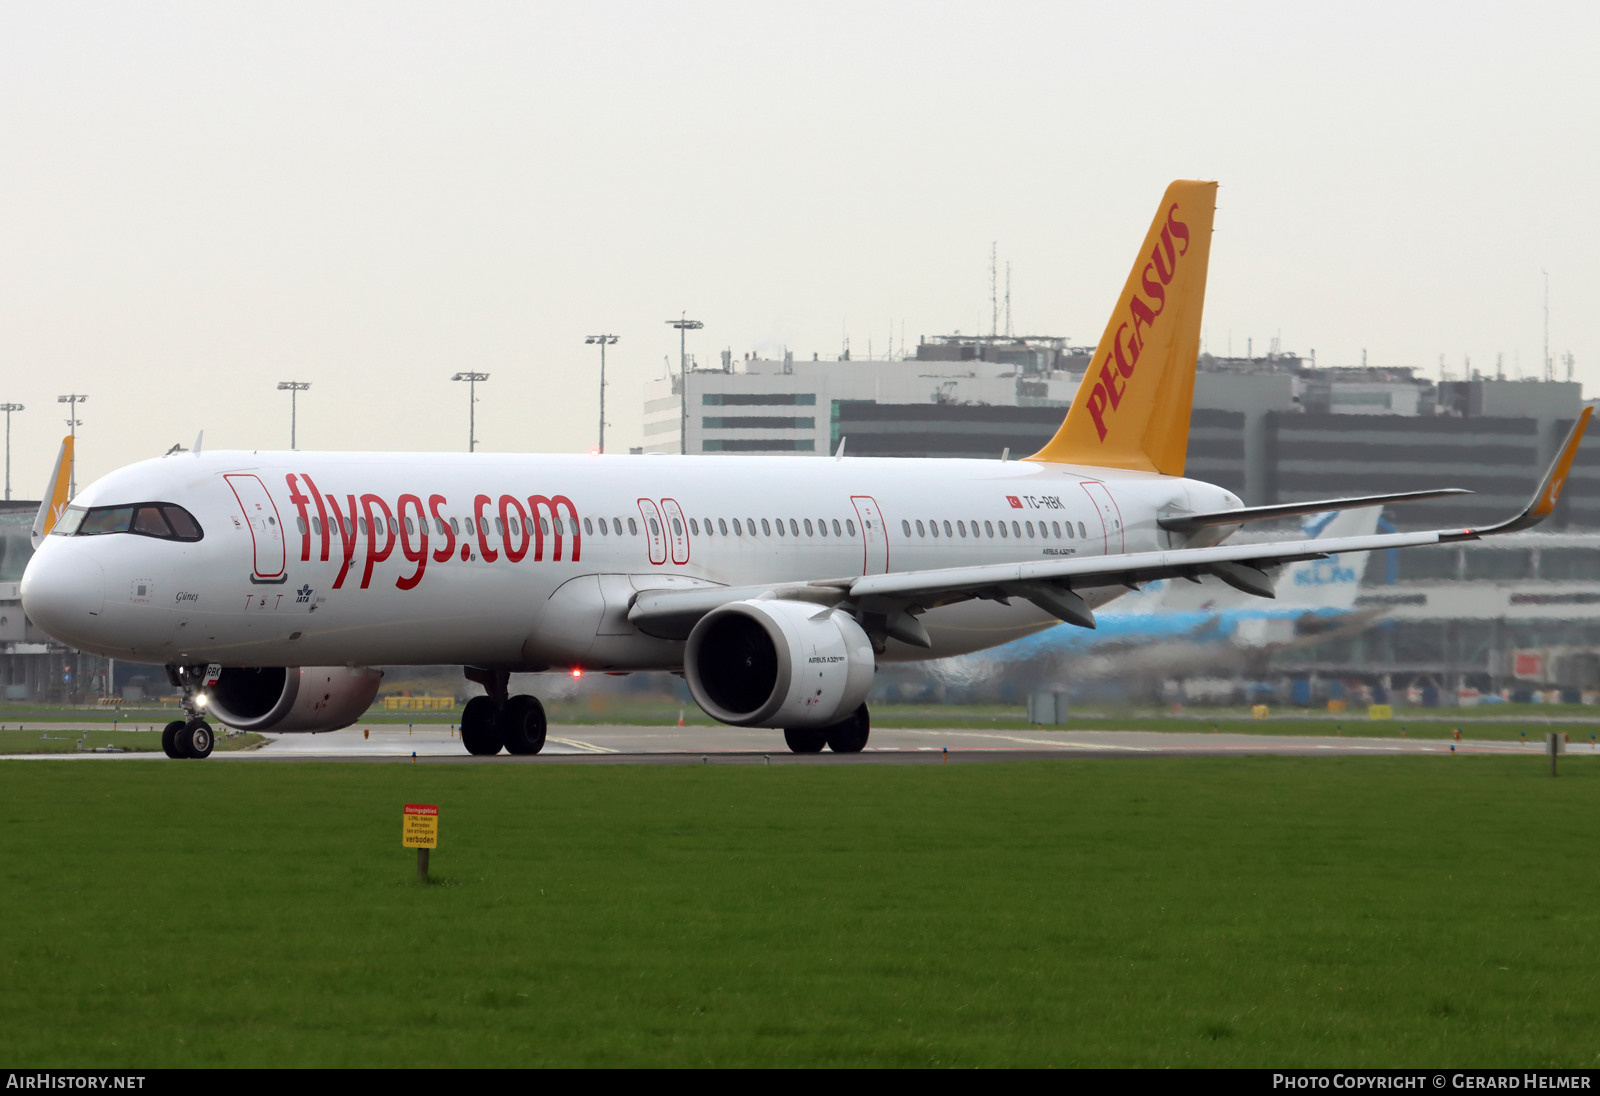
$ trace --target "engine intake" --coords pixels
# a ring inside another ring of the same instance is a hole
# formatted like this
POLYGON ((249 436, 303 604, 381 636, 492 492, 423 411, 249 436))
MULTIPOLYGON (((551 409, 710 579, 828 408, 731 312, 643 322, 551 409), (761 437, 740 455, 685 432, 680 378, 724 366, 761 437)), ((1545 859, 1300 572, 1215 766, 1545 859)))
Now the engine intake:
POLYGON ((383 671, 366 668, 340 667, 277 667, 225 668, 216 683, 207 688, 207 711, 220 723, 241 730, 292 732, 315 732, 336 730, 350 725, 362 716, 377 695, 383 671))
POLYGON ((696 701, 712 718, 734 725, 795 729, 828 727, 852 713, 865 699, 875 671, 875 661, 869 637, 847 613, 805 602, 774 599, 754 599, 724 604, 702 617, 689 635, 685 652, 685 677, 696 701))

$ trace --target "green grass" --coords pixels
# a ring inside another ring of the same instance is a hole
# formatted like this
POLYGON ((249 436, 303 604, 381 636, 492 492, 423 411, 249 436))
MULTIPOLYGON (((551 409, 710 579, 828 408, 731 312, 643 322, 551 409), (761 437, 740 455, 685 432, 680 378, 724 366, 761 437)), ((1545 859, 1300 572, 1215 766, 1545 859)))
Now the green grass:
POLYGON ((1540 758, 1216 758, 887 766, 624 766, 0 764, 5 853, 0 862, 0 1059, 20 1066, 1021 1065, 1327 1066, 1407 1065, 1595 1067, 1600 1058, 1600 885, 1592 842, 1600 763, 1570 757, 1553 781, 1540 758), (414 854, 399 847, 400 806, 420 800, 442 807, 433 885, 416 884, 414 854))

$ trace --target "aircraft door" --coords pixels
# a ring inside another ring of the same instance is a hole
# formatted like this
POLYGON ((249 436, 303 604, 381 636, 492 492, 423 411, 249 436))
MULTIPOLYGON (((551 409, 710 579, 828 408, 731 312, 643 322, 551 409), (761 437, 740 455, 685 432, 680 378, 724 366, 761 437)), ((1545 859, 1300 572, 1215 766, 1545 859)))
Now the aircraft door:
POLYGON ((660 512, 655 502, 649 499, 638 499, 637 502, 643 523, 648 549, 650 562, 655 565, 661 565, 666 562, 667 552, 664 528, 660 512))
POLYGON ((689 563, 690 553, 690 544, 686 520, 677 501, 669 498, 661 500, 661 507, 665 515, 665 529, 670 539, 671 557, 674 564, 682 565, 689 563))
POLYGON ((1122 553, 1124 549, 1124 532, 1119 509, 1104 483, 1097 481, 1085 481, 1080 485, 1094 504, 1099 515, 1104 536, 1104 550, 1107 554, 1122 553))
POLYGON ((230 474, 223 476, 235 495, 252 538, 254 559, 251 581, 260 584, 277 584, 287 581, 285 539, 278 510, 259 478, 252 474, 230 474))
POLYGON ((861 527, 860 532, 864 550, 863 575, 888 573, 889 568, 889 545, 880 510, 874 499, 869 496, 851 496, 861 527))

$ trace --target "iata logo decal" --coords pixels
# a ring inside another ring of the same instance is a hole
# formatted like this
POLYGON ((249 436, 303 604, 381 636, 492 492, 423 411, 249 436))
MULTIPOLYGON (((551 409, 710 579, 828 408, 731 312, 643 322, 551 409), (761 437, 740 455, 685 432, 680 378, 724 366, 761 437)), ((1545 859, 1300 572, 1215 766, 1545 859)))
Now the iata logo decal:
MULTIPOLYGON (((543 562, 548 544, 552 562, 561 562, 569 539, 571 562, 580 560, 582 535, 575 505, 565 495, 498 496, 475 494, 464 537, 459 538, 450 518, 448 497, 430 493, 426 505, 418 494, 401 494, 393 505, 376 494, 346 494, 343 506, 335 495, 322 493, 309 475, 286 474, 289 498, 298 511, 301 562, 310 562, 315 547, 321 562, 328 562, 335 543, 341 550, 341 566, 330 587, 340 589, 360 554, 363 558, 360 589, 368 589, 376 566, 389 559, 397 547, 415 569, 396 578, 395 587, 411 590, 421 582, 429 562, 444 564, 453 559, 519 563, 531 555, 531 562, 543 562), (443 540, 431 551, 430 540, 443 540)), ((313 591, 306 587, 296 601, 308 601, 313 591)))
POLYGON ((1092 366, 1083 383, 1095 377, 1086 405, 1102 442, 1107 434, 1106 413, 1116 411, 1126 390, 1127 379, 1132 377, 1146 339, 1145 328, 1152 328, 1165 306, 1166 289, 1176 272, 1178 259, 1187 254, 1190 238, 1188 226, 1176 217, 1179 206, 1173 203, 1149 262, 1143 266, 1141 281, 1144 297, 1135 292, 1128 298, 1128 319, 1117 327, 1096 372, 1092 366), (1183 245, 1175 248, 1174 239, 1183 245))
POLYGON ((309 603, 313 590, 308 584, 303 586, 297 591, 295 600, 297 604, 302 604, 309 603))

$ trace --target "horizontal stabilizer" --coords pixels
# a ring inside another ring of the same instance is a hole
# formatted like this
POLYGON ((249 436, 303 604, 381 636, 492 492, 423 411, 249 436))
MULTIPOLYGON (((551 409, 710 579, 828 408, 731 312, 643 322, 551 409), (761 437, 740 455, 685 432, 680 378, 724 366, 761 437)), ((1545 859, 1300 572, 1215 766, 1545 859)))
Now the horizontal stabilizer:
POLYGON ((1471 494, 1470 489, 1448 488, 1378 495, 1318 500, 1270 505, 1171 517, 1158 519, 1158 526, 1171 532, 1192 533, 1204 528, 1233 525, 1320 513, 1467 494, 1471 494))

